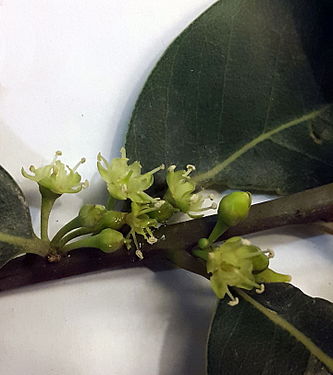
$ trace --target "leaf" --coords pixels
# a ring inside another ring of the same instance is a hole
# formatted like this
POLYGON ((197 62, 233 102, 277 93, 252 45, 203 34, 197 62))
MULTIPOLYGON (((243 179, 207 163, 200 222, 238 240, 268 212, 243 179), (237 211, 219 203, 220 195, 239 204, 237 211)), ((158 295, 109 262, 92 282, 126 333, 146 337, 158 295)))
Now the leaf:
MULTIPOLYGON (((23 194, 19 187, 10 175, 0 166, 0 214, 1 212, 0 221, 0 238, 4 239, 8 235, 32 239, 34 235, 33 232, 29 210, 23 194)), ((13 258, 18 255, 25 252, 23 248, 15 245, 0 241, 0 268, 13 258)))
POLYGON ((333 61, 333 5, 331 1, 291 0, 224 0, 216 3, 187 28, 170 46, 149 77, 141 93, 132 116, 127 137, 126 149, 133 160, 140 160, 147 171, 163 162, 181 167, 189 163, 195 164, 199 173, 197 180, 204 184, 261 191, 287 193, 297 191, 327 183, 332 181, 333 153, 333 112, 330 106, 333 98, 333 77, 331 68, 333 61))
POLYGON ((240 302, 236 307, 230 307, 225 300, 220 300, 212 325, 208 345, 208 375, 228 374, 243 375, 253 374, 260 375, 298 375, 302 374, 311 375, 319 375, 330 374, 333 369, 333 304, 322 299, 308 297, 295 287, 289 284, 266 284, 266 291, 260 295, 239 290, 240 302))

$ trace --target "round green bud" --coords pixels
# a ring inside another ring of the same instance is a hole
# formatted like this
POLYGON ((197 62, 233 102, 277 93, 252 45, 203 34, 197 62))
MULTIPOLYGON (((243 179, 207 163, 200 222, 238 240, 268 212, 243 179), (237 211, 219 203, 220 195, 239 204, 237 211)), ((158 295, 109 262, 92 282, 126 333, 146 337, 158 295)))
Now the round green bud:
POLYGON ((221 221, 228 226, 235 226, 243 220, 248 216, 251 204, 251 194, 247 192, 234 192, 227 195, 221 199, 218 209, 218 220, 221 221))
POLYGON ((200 238, 198 242, 198 244, 199 248, 203 250, 209 247, 210 245, 210 241, 206 238, 200 238))
POLYGON ((82 206, 82 207, 79 212, 79 217, 80 223, 82 227, 90 228, 94 228, 99 225, 100 222, 102 218, 106 211, 105 207, 101 205, 85 204, 87 205, 82 206))
POLYGON ((124 243, 124 239, 123 234, 115 230, 108 228, 103 230, 99 233, 89 238, 94 245, 92 246, 98 248, 101 250, 106 253, 111 253, 121 248, 124 243))
POLYGON ((149 216, 150 217, 156 220, 160 223, 164 223, 165 222, 177 211, 168 201, 165 201, 157 210, 153 211, 148 214, 149 216))
POLYGON ((119 229, 125 224, 125 219, 127 214, 128 213, 110 210, 105 212, 101 219, 100 225, 101 223, 102 228, 106 228, 119 229))

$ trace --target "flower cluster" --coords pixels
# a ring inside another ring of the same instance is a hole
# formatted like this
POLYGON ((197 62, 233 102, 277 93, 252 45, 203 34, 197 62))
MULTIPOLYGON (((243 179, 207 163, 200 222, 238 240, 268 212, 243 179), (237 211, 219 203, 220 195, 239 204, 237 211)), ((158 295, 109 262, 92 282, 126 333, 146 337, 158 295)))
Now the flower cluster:
POLYGON ((210 207, 202 208, 202 205, 205 199, 203 195, 199 193, 194 193, 197 187, 195 181, 190 176, 191 172, 195 171, 195 167, 192 165, 187 165, 187 170, 180 170, 176 171, 176 166, 174 164, 168 168, 166 179, 168 189, 164 197, 171 205, 182 212, 187 214, 191 217, 196 218, 202 216, 202 212, 209 209, 217 209, 214 202, 210 207))
POLYGON ((53 160, 50 164, 39 168, 32 166, 28 169, 35 175, 30 175, 22 168, 21 173, 22 171, 23 176, 38 183, 40 189, 42 189, 57 195, 60 195, 64 193, 77 193, 88 186, 88 181, 81 182, 81 176, 77 171, 78 167, 86 161, 83 157, 73 169, 56 159, 62 155, 61 151, 57 151, 53 160))
POLYGON ((238 303, 238 299, 234 297, 230 291, 229 287, 237 287, 249 290, 255 288, 258 293, 263 292, 264 286, 263 282, 290 282, 290 276, 277 273, 269 269, 269 260, 273 255, 272 250, 263 251, 240 237, 233 237, 224 242, 222 245, 216 247, 208 253, 207 268, 207 272, 211 275, 210 280, 211 286, 218 298, 223 298, 227 294, 232 301, 228 303, 233 305, 238 303))
POLYGON ((121 158, 114 158, 109 164, 107 161, 101 154, 98 154, 98 160, 97 164, 98 170, 101 176, 107 184, 107 188, 111 196, 116 199, 121 200, 129 199, 133 202, 145 204, 154 202, 155 200, 144 191, 153 185, 154 179, 153 175, 160 170, 164 169, 164 164, 144 174, 141 174, 142 166, 137 160, 131 164, 127 164, 129 160, 126 156, 126 152, 124 148, 121 148, 121 158))

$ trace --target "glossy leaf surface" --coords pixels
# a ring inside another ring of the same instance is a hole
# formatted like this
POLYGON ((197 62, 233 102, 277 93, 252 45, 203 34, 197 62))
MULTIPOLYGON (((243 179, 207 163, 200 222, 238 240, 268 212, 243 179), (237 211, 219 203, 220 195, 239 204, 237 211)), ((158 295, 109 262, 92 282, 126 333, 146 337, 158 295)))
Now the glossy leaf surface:
POLYGON ((224 0, 216 3, 188 27, 170 46, 148 79, 136 104, 127 137, 127 152, 133 160, 140 160, 147 171, 163 162, 181 167, 189 163, 195 164, 199 173, 198 180, 208 185, 243 188, 253 191, 265 191, 283 193, 298 191, 332 181, 333 155, 333 117, 330 105, 333 95, 333 77, 331 68, 333 61, 333 29, 332 25, 333 7, 331 1, 289 0, 224 0))
MULTIPOLYGON (((29 209, 22 192, 11 176, 0 166, 0 237, 2 233, 14 236, 31 239, 33 237, 33 233, 29 209)), ((0 268, 11 259, 21 253, 25 252, 23 248, 0 241, 0 268)))
POLYGON ((239 296, 240 302, 237 306, 230 307, 225 300, 220 301, 212 324, 208 347, 208 375, 246 375, 250 374, 263 375, 304 375, 323 375, 330 374, 333 369, 333 304, 325 300, 308 297, 298 289, 289 284, 266 284, 266 291, 260 295, 242 292, 239 296))

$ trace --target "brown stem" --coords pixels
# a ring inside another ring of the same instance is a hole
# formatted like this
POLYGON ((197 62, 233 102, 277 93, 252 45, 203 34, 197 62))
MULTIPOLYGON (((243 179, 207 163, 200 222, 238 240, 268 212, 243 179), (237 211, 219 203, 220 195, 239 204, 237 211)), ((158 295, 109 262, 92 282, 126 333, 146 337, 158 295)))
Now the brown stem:
MULTIPOLYGON (((104 269, 116 269, 142 265, 161 265, 165 268, 165 260, 161 260, 160 255, 164 256, 176 251, 182 253, 174 256, 175 261, 184 268, 199 274, 205 275, 205 269, 203 263, 183 251, 190 250, 201 237, 207 237, 215 224, 216 215, 160 228, 155 234, 158 239, 164 235, 166 240, 161 240, 152 246, 142 242, 142 249, 146 257, 143 262, 129 254, 126 249, 122 249, 112 254, 106 254, 96 249, 80 249, 71 252, 70 257, 65 257, 57 263, 49 263, 42 258, 31 254, 17 258, 8 263, 0 272, 0 291, 11 289, 27 285, 66 277, 104 269)), ((248 218, 242 223, 226 232, 222 238, 226 238, 236 235, 242 235, 285 225, 310 223, 320 221, 333 221, 333 183, 285 197, 254 205, 248 218)))

